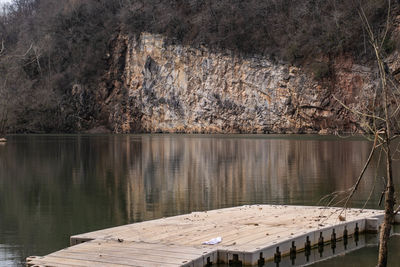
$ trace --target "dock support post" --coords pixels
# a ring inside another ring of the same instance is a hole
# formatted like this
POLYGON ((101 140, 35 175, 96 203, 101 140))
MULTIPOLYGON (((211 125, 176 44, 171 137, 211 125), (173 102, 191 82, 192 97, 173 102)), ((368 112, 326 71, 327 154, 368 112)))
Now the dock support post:
POLYGON ((239 254, 232 254, 232 260, 229 260, 229 266, 242 266, 242 261, 239 260, 239 254))
POLYGON ((278 264, 279 263, 281 262, 281 252, 279 251, 279 247, 276 247, 276 252, 274 256, 274 262, 278 264))
POLYGON ((296 254, 296 250, 295 241, 292 241, 292 247, 290 249, 290 259, 292 263, 293 266, 295 264, 296 254))
POLYGON ((265 257, 264 259, 263 254, 264 253, 260 252, 260 257, 258 261, 258 266, 263 266, 265 263, 265 257))
POLYGON ((337 239, 336 238, 336 234, 335 229, 332 230, 331 241, 331 246, 333 254, 335 254, 336 244, 337 239))

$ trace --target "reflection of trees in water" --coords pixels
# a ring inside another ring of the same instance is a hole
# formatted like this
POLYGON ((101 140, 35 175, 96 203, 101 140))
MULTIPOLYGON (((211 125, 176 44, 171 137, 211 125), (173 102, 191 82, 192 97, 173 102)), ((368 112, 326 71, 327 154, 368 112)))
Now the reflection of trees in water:
MULTIPOLYGON (((68 245, 68 237, 73 234, 131 222, 145 220, 200 210, 255 203, 315 204, 322 195, 351 186, 368 154, 368 143, 357 141, 332 141, 289 139, 232 138, 224 136, 148 135, 141 136, 127 135, 123 136, 111 136, 13 137, 6 146, 0 147, 0 233, 7 230, 14 233, 8 236, 0 234, 0 243, 23 245, 21 255, 43 254, 68 245)), ((365 179, 364 190, 360 190, 359 199, 365 199, 369 193, 371 179, 365 179)), ((379 196, 380 187, 374 197, 374 204, 379 196)), ((374 171, 368 171, 367 176, 372 177, 374 171)))
POLYGON ((77 137, 13 137, 6 146, 0 147, 0 231, 8 231, 12 233, 8 235, 0 235, 0 243, 17 244, 23 244, 22 255, 47 253, 55 249, 65 247, 71 234, 78 233, 114 225, 127 223, 125 211, 125 197, 123 189, 125 185, 125 172, 130 165, 130 158, 140 154, 140 143, 131 142, 128 149, 119 139, 115 142, 115 137, 93 137, 95 138, 77 137))
MULTIPOLYGON (((154 136, 142 138, 141 168, 132 168, 129 174, 127 195, 131 201, 127 207, 128 218, 132 221, 148 219, 199 210, 254 203, 282 203, 315 204, 321 196, 336 190, 344 189, 352 185, 368 152, 368 143, 357 141, 332 141, 279 140, 193 137, 183 136, 154 136)), ((359 199, 365 199, 370 191, 365 190, 359 199)), ((374 172, 370 171, 367 175, 372 177, 374 172)), ((370 181, 364 185, 368 190, 370 181)))

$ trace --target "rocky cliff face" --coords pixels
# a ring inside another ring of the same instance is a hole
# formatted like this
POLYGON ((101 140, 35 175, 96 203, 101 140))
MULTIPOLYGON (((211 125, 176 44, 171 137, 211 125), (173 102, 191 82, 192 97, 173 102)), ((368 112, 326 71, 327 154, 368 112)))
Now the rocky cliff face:
MULTIPOLYGON (((370 99, 377 81, 377 72, 365 66, 354 64, 351 57, 344 56, 330 60, 320 57, 321 65, 298 67, 277 62, 261 57, 244 57, 230 53, 219 53, 210 51, 204 47, 196 48, 167 44, 162 36, 144 33, 138 38, 122 35, 117 36, 111 43, 108 58, 110 68, 104 77, 96 96, 99 111, 106 126, 116 133, 145 132, 252 133, 326 133, 337 131, 354 131, 356 127, 356 119, 334 99, 333 95, 350 107, 364 110, 372 105, 370 99), (322 71, 329 71, 332 78, 324 80, 322 71)), ((392 62, 398 62, 395 57, 392 62)))

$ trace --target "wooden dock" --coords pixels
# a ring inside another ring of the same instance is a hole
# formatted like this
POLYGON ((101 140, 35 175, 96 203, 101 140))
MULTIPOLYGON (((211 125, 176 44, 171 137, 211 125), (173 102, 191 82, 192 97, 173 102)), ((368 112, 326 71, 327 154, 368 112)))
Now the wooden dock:
POLYGON ((70 241, 71 247, 55 252, 43 257, 32 256, 27 258, 27 266, 207 266, 218 263, 253 265, 292 253, 297 253, 328 242, 333 242, 366 231, 377 232, 380 224, 383 219, 383 211, 352 209, 342 213, 346 220, 339 219, 340 208, 332 208, 301 206, 252 205, 201 212, 194 212, 190 214, 131 224, 83 234, 71 236, 70 241), (217 237, 221 237, 223 241, 214 245, 206 245, 202 243, 217 237))

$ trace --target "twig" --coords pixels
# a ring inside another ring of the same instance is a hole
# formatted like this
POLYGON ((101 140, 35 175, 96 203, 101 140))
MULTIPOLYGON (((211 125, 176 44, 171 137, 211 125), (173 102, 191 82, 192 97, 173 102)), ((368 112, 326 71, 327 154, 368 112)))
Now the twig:
POLYGON ((1 43, 0 56, 2 54, 5 48, 4 45, 4 40, 2 39, 1 43))
POLYGON ((357 180, 355 184, 352 189, 352 190, 350 194, 347 198, 346 203, 345 201, 344 207, 346 210, 349 201, 356 191, 359 185, 366 170, 369 165, 369 164, 376 149, 376 144, 378 137, 378 131, 375 135, 375 140, 368 158, 357 180))
POLYGON ((384 121, 386 120, 378 116, 368 114, 352 109, 341 101, 334 95, 332 95, 334 99, 340 103, 343 107, 356 114, 363 116, 372 118, 382 120, 380 121, 384 121))
MULTIPOLYGON (((373 187, 372 188, 369 195, 362 208, 362 210, 364 210, 367 204, 371 198, 372 195, 375 189, 375 188, 377 181, 378 172, 378 168, 376 168, 374 179, 373 187)), ((382 150, 382 148, 380 151, 377 165, 379 166, 381 160, 382 150)))
POLYGON ((392 1, 388 1, 388 3, 387 18, 386 23, 385 32, 381 41, 380 48, 381 50, 382 48, 385 40, 389 29, 390 18, 391 2, 392 1))
POLYGON ((378 206, 381 206, 385 192, 385 190, 387 186, 387 180, 386 182, 385 177, 382 176, 383 187, 384 189, 381 194, 380 199, 378 203, 378 206))
POLYGON ((397 215, 400 210, 400 204, 394 212, 394 215, 397 215))

